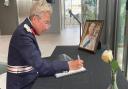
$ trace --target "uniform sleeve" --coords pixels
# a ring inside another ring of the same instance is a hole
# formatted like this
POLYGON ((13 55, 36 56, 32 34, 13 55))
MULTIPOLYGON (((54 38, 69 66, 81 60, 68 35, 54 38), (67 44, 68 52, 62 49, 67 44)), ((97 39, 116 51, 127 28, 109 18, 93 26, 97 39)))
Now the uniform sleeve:
POLYGON ((38 71, 40 75, 47 76, 52 75, 58 72, 63 72, 61 71, 69 70, 69 67, 67 62, 65 61, 53 61, 43 60, 42 61, 41 56, 39 52, 39 51, 34 43, 34 41, 32 40, 33 39, 27 36, 23 36, 18 38, 18 42, 16 42, 17 45, 16 46, 20 54, 23 59, 27 64, 32 66, 38 71))

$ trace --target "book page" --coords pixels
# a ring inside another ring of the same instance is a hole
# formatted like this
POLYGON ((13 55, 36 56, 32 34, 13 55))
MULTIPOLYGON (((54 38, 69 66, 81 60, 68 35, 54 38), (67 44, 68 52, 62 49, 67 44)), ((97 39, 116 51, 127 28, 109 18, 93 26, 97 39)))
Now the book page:
POLYGON ((76 70, 65 71, 61 73, 56 73, 55 76, 56 78, 60 78, 61 77, 70 75, 75 74, 81 72, 86 71, 86 68, 82 67, 80 69, 76 70))
MULTIPOLYGON (((69 75, 75 74, 81 72, 86 71, 86 68, 82 67, 81 68, 76 70, 64 71, 61 73, 56 73, 55 76, 57 78, 69 75)), ((66 54, 61 54, 58 56, 59 60, 66 61, 71 61, 73 59, 66 54)))

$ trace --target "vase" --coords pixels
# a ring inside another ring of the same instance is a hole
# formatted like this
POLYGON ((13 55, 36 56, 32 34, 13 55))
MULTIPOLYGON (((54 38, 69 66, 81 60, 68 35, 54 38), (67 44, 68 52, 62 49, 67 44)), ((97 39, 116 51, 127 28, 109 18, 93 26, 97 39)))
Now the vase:
POLYGON ((117 82, 117 72, 111 72, 111 82, 108 87, 107 89, 118 89, 117 82))

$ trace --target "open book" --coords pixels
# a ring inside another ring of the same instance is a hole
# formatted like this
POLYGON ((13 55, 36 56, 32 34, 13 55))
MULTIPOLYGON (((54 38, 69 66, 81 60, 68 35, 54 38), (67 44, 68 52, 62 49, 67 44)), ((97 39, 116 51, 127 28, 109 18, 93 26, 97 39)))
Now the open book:
MULTIPOLYGON (((61 73, 56 73, 55 76, 57 78, 70 75, 75 74, 81 72, 86 71, 86 68, 82 67, 82 68, 76 70, 64 71, 61 73)), ((58 56, 59 59, 65 61, 69 61, 73 59, 68 56, 69 55, 64 54, 62 54, 58 56)))

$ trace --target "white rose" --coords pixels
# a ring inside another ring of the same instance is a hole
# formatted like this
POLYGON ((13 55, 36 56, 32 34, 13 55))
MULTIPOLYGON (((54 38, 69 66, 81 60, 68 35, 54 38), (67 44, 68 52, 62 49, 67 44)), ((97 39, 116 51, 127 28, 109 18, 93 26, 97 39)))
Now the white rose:
POLYGON ((113 57, 112 50, 108 50, 109 61, 112 61, 113 57))
POLYGON ((102 57, 101 57, 104 62, 108 63, 112 61, 113 57, 112 50, 105 50, 102 55, 102 57))

